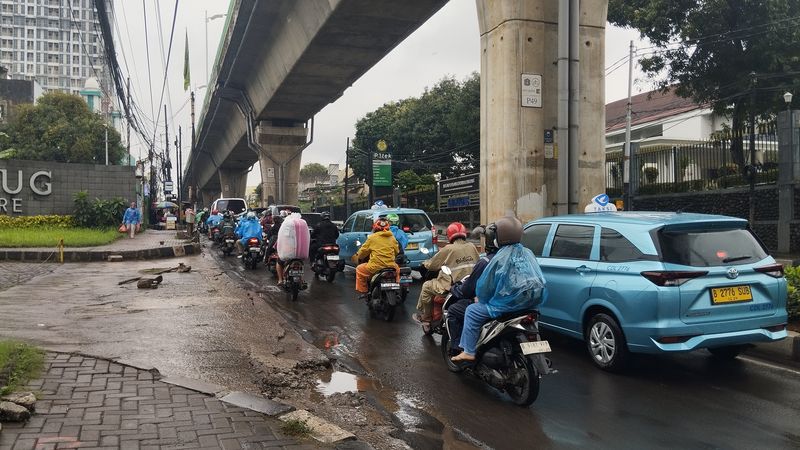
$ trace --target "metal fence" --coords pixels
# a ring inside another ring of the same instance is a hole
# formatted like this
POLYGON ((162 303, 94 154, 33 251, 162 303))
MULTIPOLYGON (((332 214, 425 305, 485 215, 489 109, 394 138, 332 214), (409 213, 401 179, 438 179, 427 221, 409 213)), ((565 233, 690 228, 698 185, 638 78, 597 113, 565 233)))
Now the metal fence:
MULTIPOLYGON (((677 145, 648 145, 641 143, 632 143, 630 186, 632 195, 638 195, 711 190, 723 188, 749 185, 749 179, 745 176, 753 155, 755 162, 752 170, 757 184, 769 184, 777 182, 778 164, 778 140, 775 128, 762 127, 756 135, 752 147, 749 134, 728 134, 705 142, 677 145)), ((621 151, 606 153, 605 171, 606 191, 612 198, 623 195, 623 155, 621 151)))

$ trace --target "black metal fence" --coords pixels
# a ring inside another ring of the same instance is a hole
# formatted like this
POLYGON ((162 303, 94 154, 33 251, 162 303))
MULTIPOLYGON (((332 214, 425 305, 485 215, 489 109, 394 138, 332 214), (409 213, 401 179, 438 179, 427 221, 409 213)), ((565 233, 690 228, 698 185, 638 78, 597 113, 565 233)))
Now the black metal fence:
MULTIPOLYGON (((631 145, 630 182, 632 195, 642 195, 710 190, 749 185, 748 173, 752 173, 757 184, 773 184, 777 182, 778 164, 778 141, 776 129, 762 126, 751 145, 749 134, 727 134, 705 142, 677 145, 646 145, 638 142, 631 145), (750 164, 754 156, 754 164, 750 164)), ((606 154, 605 172, 607 193, 614 198, 623 195, 623 152, 617 151, 606 154)))

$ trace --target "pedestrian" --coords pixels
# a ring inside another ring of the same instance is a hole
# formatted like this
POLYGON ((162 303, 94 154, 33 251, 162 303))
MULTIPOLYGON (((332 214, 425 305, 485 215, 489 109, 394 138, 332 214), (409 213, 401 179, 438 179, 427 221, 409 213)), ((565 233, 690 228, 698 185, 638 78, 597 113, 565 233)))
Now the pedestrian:
POLYGON ((130 238, 133 239, 140 226, 141 222, 141 214, 136 206, 136 202, 131 202, 129 208, 125 212, 123 218, 122 223, 127 229, 130 238))
POLYGON ((190 238, 192 237, 194 232, 195 218, 195 214, 193 209, 189 205, 185 210, 185 221, 187 229, 187 232, 190 238))

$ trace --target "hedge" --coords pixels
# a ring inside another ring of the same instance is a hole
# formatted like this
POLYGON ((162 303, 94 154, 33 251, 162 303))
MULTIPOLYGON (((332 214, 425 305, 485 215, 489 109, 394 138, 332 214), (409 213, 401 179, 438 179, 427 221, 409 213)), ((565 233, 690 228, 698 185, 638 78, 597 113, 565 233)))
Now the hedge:
POLYGON ((784 270, 788 286, 787 306, 787 310, 789 317, 789 321, 800 321, 800 267, 785 267, 784 270))
POLYGON ((66 215, 48 215, 26 216, 17 216, 13 217, 5 215, 0 215, 0 229, 5 228, 70 228, 74 226, 74 222, 72 216, 66 215))

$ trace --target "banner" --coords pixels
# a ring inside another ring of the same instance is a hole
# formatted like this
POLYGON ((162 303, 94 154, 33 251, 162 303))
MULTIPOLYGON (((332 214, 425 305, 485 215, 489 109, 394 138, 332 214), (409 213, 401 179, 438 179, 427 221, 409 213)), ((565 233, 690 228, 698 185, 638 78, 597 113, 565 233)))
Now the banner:
POLYGON ((373 187, 390 187, 393 185, 392 180, 392 170, 391 159, 385 159, 381 160, 373 160, 373 187))
POLYGON ((188 35, 188 29, 186 32, 185 49, 184 72, 183 70, 184 80, 184 91, 187 91, 190 85, 190 69, 189 58, 188 35))

